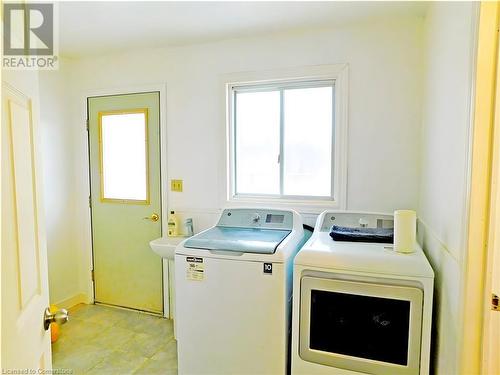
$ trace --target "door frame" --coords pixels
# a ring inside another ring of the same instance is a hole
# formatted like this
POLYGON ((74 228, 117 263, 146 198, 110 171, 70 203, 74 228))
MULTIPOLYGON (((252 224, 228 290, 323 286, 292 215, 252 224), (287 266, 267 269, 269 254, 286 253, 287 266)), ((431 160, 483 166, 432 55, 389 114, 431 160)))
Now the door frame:
MULTIPOLYGON (((161 226, 162 234, 167 233, 167 221, 163 217, 168 211, 167 199, 168 191, 166 183, 168 179, 167 170, 167 121, 166 117, 167 103, 167 83, 158 83, 145 85, 86 90, 81 94, 80 101, 81 105, 80 110, 81 127, 78 127, 78 147, 79 151, 78 170, 84 172, 82 183, 78 190, 78 202, 82 220, 82 236, 80 240, 82 247, 81 260, 83 275, 81 279, 84 283, 84 292, 87 298, 86 303, 94 303, 95 299, 94 290, 94 283, 92 279, 93 261, 92 230, 91 221, 91 209, 89 205, 89 198, 91 193, 90 182, 90 168, 87 123, 88 98, 99 96, 109 96, 159 92, 160 134, 160 183, 162 222, 161 226)), ((169 280, 169 270, 168 261, 162 259, 163 316, 170 319, 172 315, 169 302, 170 287, 165 288, 165 280, 169 280)))
POLYGON ((499 263, 500 251, 500 236, 497 229, 500 222, 500 136, 500 75, 498 49, 497 52, 497 61, 496 82, 494 108, 491 153, 491 173, 489 211, 489 219, 487 231, 486 260, 484 267, 484 305, 482 335, 482 342, 481 373, 489 374, 500 362, 497 358, 493 358, 500 347, 499 343, 493 343, 494 337, 492 330, 495 325, 492 321, 494 318, 496 322, 498 317, 493 318, 492 314, 500 314, 500 312, 492 312, 491 306, 492 302, 492 293, 498 294, 498 286, 495 282, 500 275, 500 271, 497 267, 499 263))
POLYGON ((466 252, 463 260, 462 325, 462 336, 460 340, 460 374, 482 374, 483 367, 488 360, 485 348, 486 333, 488 329, 486 315, 490 311, 491 299, 491 279, 488 275, 492 252, 489 235, 492 217, 490 217, 492 189, 493 152, 495 133, 499 131, 498 120, 494 117, 499 114, 495 108, 498 104, 498 77, 498 33, 500 5, 496 2, 481 2, 476 39, 475 64, 473 80, 473 91, 469 147, 468 186, 468 215, 466 223, 466 252))
MULTIPOLYGON (((498 293, 497 285, 494 284, 494 280, 500 275, 500 270, 493 268, 498 265, 498 257, 500 257, 500 249, 499 245, 500 237, 497 230, 500 220, 499 204, 500 202, 500 40, 497 32, 495 40, 494 58, 496 70, 496 79, 494 82, 494 91, 492 101, 492 127, 490 135, 490 158, 489 162, 490 176, 488 216, 485 252, 486 260, 484 264, 484 295, 481 351, 481 373, 490 373, 493 367, 498 366, 499 360, 492 358, 500 347, 497 340, 497 344, 491 343, 494 338, 492 331, 492 314, 500 314, 500 312, 492 312, 491 306, 492 302, 492 292, 498 293)), ((500 27, 500 6, 496 1, 490 12, 491 21, 497 31, 500 27)))

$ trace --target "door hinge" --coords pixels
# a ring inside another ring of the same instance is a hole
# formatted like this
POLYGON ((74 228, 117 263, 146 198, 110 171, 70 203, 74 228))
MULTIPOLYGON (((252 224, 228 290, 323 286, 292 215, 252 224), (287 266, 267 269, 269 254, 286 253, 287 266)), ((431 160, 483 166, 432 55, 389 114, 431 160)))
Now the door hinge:
POLYGON ((92 207, 92 203, 91 196, 89 196, 88 198, 88 202, 90 209, 92 207))
POLYGON ((495 311, 500 311, 500 305, 499 307, 500 301, 499 296, 495 295, 497 294, 492 293, 491 304, 491 309, 495 311))
POLYGON ((86 130, 88 133, 89 129, 89 121, 90 120, 86 119, 86 130))
POLYGON ((94 270, 91 270, 91 280, 94 282, 95 281, 94 270))

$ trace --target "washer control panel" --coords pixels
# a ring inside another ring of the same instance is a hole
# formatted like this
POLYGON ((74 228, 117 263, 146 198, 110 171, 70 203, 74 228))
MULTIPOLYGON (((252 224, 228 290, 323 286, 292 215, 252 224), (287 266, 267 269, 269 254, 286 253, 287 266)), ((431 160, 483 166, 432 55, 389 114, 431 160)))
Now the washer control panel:
POLYGON ((217 226, 234 227, 259 228, 268 229, 282 229, 293 230, 293 212, 282 210, 241 209, 225 209, 223 212, 217 226))

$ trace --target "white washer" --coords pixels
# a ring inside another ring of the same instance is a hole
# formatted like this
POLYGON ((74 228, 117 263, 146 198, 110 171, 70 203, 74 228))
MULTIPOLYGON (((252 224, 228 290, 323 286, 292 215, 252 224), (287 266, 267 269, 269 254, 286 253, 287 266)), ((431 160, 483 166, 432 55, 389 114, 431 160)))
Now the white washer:
POLYGON ((429 369, 434 273, 422 250, 418 245, 415 252, 408 254, 394 253, 392 244, 333 241, 329 234, 332 225, 350 227, 393 228, 393 215, 331 211, 322 213, 317 220, 314 233, 294 259, 294 288, 292 342, 292 374, 336 374, 340 375, 367 374, 397 375, 402 374, 429 374, 429 369))
POLYGON ((293 259, 303 242, 304 236, 302 220, 299 214, 290 210, 244 209, 225 209, 216 226, 185 241, 176 248, 175 262, 176 312, 176 335, 178 342, 178 374, 286 374, 288 359, 288 338, 290 329, 293 259))

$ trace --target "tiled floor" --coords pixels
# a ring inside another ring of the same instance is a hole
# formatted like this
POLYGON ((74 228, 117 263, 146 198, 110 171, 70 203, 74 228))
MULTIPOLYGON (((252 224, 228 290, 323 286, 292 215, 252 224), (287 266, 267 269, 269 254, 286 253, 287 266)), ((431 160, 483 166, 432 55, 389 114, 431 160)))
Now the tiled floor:
POLYGON ((61 333, 59 339, 53 345, 53 368, 72 369, 74 374, 159 374, 168 375, 177 374, 177 353, 176 342, 173 337, 172 321, 142 313, 121 309, 96 305, 82 305, 74 306, 70 311, 70 319, 65 325, 61 326, 61 333))

